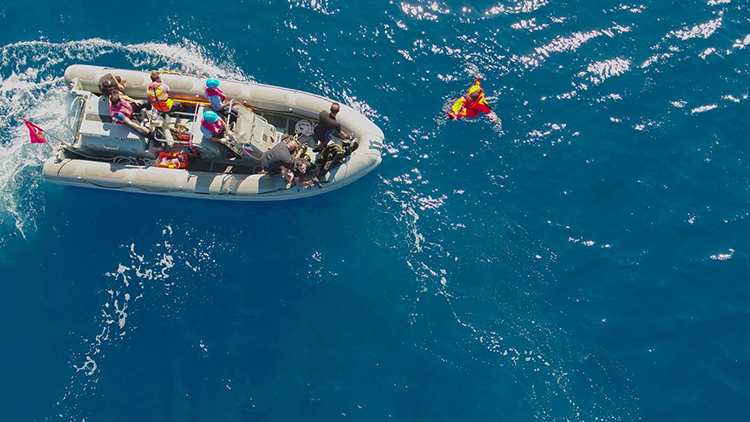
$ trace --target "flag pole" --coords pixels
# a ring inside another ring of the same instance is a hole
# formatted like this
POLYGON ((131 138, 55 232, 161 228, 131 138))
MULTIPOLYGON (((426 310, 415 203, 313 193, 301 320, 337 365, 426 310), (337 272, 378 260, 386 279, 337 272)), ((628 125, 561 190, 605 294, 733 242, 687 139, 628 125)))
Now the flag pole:
POLYGON ((46 132, 45 130, 29 121, 29 120, 18 114, 17 119, 18 122, 22 122, 26 125, 30 132, 30 135, 32 139, 32 143, 46 143, 51 145, 47 140, 48 137, 57 142, 58 145, 53 146, 70 146, 70 144, 60 139, 53 135, 46 132), (43 142, 38 142, 39 139, 43 142), (38 130, 39 133, 35 132, 38 130))
POLYGON ((55 136, 50 134, 45 131, 45 136, 46 138, 50 138, 57 142, 59 144, 55 146, 58 146, 60 145, 65 146, 69 146, 71 145, 67 142, 60 139, 55 136))

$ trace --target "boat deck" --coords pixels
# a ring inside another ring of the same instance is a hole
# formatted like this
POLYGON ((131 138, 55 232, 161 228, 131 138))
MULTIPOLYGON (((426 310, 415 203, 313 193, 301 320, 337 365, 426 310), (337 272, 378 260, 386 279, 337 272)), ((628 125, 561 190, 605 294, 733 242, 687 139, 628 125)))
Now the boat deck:
MULTIPOLYGON (((209 159, 191 159, 189 169, 196 171, 232 174, 254 174, 261 171, 260 156, 248 156, 238 157, 227 148, 221 147, 222 156, 209 159)), ((273 125, 278 133, 282 135, 291 134, 295 133, 297 123, 301 120, 298 116, 256 111, 256 114, 266 120, 269 124, 273 125)), ((300 142, 309 144, 305 154, 307 159, 314 163, 316 154, 312 150, 315 146, 315 140, 310 136, 300 136, 300 142)), ((182 144, 177 144, 170 146, 165 143, 163 149, 165 152, 183 152, 185 148, 182 144)))

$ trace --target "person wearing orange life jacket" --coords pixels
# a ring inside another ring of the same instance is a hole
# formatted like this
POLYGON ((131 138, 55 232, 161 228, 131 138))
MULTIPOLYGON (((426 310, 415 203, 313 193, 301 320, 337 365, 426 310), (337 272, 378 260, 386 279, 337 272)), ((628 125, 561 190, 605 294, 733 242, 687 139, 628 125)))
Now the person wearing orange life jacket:
POLYGON ((469 89, 467 95, 456 100, 448 113, 448 117, 452 120, 463 118, 475 118, 481 113, 488 114, 491 121, 495 121, 496 117, 489 107, 489 106, 485 98, 484 92, 480 85, 480 78, 476 75, 474 83, 469 89))
POLYGON ((161 112, 179 112, 184 110, 183 104, 169 98, 169 93, 170 89, 168 85, 161 80, 160 75, 157 70, 152 70, 150 76, 152 82, 146 90, 149 101, 155 109, 161 112))
POLYGON ((137 102, 134 100, 115 90, 110 96, 109 101, 109 108, 113 121, 126 124, 141 133, 145 135, 149 134, 149 129, 134 121, 134 113, 137 115, 144 108, 150 108, 150 104, 146 101, 137 102))

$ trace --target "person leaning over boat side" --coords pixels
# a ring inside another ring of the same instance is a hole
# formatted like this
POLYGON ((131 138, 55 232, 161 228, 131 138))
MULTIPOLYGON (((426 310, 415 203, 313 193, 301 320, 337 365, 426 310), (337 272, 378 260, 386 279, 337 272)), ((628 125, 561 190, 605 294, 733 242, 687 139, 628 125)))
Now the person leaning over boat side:
POLYGON ((145 100, 138 102, 124 95, 117 91, 114 91, 109 98, 109 103, 110 113, 114 121, 126 124, 141 133, 145 135, 149 134, 149 129, 134 121, 134 114, 137 116, 143 108, 150 108, 150 104, 145 100))
POLYGON ((292 152, 296 150, 299 146, 296 140, 290 139, 281 141, 272 148, 264 152, 261 158, 261 163, 262 169, 258 174, 267 174, 274 175, 280 173, 290 183, 292 179, 292 174, 288 172, 292 167, 293 163, 292 152))
POLYGON ((113 92, 117 92, 124 93, 126 80, 119 76, 115 75, 111 73, 107 73, 100 78, 99 83, 99 89, 103 96, 109 97, 113 92))
POLYGON ((161 112, 179 112, 184 111, 184 104, 169 98, 169 93, 170 89, 168 85, 161 80, 159 72, 153 69, 150 74, 150 78, 152 82, 147 88, 146 91, 148 98, 154 108, 161 112))
POLYGON ((315 138, 318 142, 317 146, 312 150, 315 152, 321 152, 331 139, 332 135, 342 139, 347 139, 350 137, 341 128, 340 122, 336 121, 336 116, 340 110, 340 106, 338 103, 334 102, 331 106, 329 111, 325 110, 319 113, 319 121, 314 130, 314 134, 315 138))

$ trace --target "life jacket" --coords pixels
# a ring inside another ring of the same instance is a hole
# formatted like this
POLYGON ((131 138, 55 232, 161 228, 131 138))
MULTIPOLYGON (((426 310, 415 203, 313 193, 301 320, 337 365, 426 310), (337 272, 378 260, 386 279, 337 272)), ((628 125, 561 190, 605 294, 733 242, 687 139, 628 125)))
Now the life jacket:
POLYGON ((116 113, 121 113, 128 118, 132 118, 132 112, 133 112, 131 104, 126 99, 121 99, 119 105, 115 106, 110 101, 109 106, 110 110, 110 114, 114 120, 120 122, 115 117, 116 113))
POLYGON ((200 124, 215 136, 217 137, 221 137, 224 135, 225 129, 223 125, 221 120, 217 120, 212 123, 202 120, 200 124))
POLYGON ((186 153, 178 152, 165 152, 160 152, 156 163, 157 167, 162 167, 174 169, 184 169, 188 167, 188 157, 186 153))
POLYGON ((448 116, 452 120, 458 118, 472 118, 476 117, 481 113, 489 114, 491 111, 485 98, 483 89, 481 88, 479 79, 469 88, 467 95, 464 97, 457 99, 452 106, 448 116), (478 93, 476 99, 472 98, 472 94, 478 93))
POLYGON ((466 107, 471 109, 475 109, 484 107, 488 107, 483 90, 480 86, 480 81, 476 81, 474 85, 471 86, 467 94, 466 99, 466 107), (478 97, 476 99, 472 99, 472 93, 478 93, 478 97))
POLYGON ((168 91, 164 89, 161 82, 155 81, 149 85, 147 89, 147 93, 149 100, 152 104, 158 111, 165 112, 169 111, 172 107, 174 101, 170 99, 169 100, 168 91))
POLYGON ((206 87, 205 90, 205 94, 207 98, 212 97, 210 96, 218 95, 221 99, 223 102, 226 98, 221 89, 217 87, 215 88, 210 88, 206 87))

